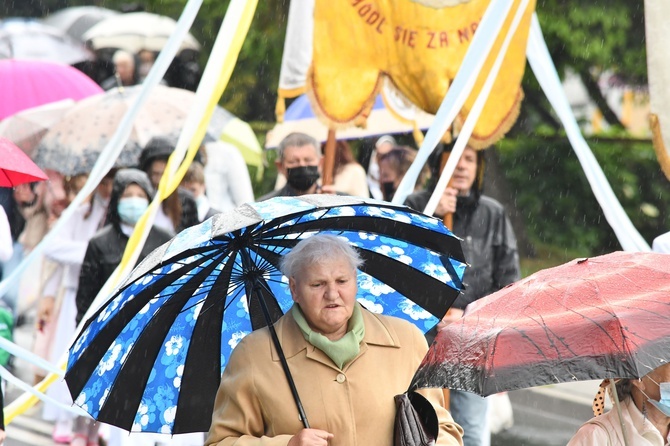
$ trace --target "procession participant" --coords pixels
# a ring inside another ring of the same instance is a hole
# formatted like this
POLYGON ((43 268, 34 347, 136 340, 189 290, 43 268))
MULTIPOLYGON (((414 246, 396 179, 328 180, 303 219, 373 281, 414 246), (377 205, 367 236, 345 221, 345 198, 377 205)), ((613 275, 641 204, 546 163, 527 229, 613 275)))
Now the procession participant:
MULTIPOLYGON (((255 331, 245 337, 233 351, 224 371, 216 398, 210 430, 206 445, 253 445, 270 444, 294 446, 321 445, 325 446, 392 445, 396 411, 394 396, 405 392, 427 349, 425 338, 415 326, 400 319, 369 312, 357 303, 357 268, 363 263, 358 253, 346 242, 333 235, 315 235, 299 242, 291 252, 282 258, 281 269, 286 277, 294 303, 292 308, 274 324, 308 419, 313 427, 305 429, 294 408, 294 402, 281 365, 267 328, 255 331)), ((430 401, 435 409, 440 429, 436 445, 461 445, 462 430, 443 406, 442 389, 420 389, 420 393, 430 401)))
MULTIPOLYGON (((484 163, 483 152, 466 146, 454 172, 450 184, 442 195, 434 215, 442 219, 447 212, 453 213, 453 233, 463 239, 462 243, 463 253, 469 265, 463 276, 464 289, 438 326, 438 330, 461 318, 467 305, 504 287, 521 278, 516 239, 511 223, 503 206, 497 201, 482 194, 484 163)), ((452 389, 450 393, 450 408, 455 421, 464 428, 464 446, 485 446, 490 444, 490 434, 487 419, 488 401, 476 394, 452 389)), ((426 190, 408 196, 405 204, 414 209, 423 211, 433 191, 426 190)), ((441 161, 437 155, 433 160, 433 175, 439 178, 441 161)))

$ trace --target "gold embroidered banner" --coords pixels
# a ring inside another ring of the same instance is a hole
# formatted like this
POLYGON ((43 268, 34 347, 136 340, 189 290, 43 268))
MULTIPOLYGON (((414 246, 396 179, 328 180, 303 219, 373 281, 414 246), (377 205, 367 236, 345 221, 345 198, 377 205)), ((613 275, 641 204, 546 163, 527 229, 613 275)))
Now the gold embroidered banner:
MULTIPOLYGON (((316 0, 314 14, 313 60, 307 78, 307 88, 314 110, 332 129, 361 122, 368 114, 385 76, 389 77, 390 83, 412 102, 428 113, 435 114, 458 70, 480 21, 491 0, 470 0, 455 6, 432 8, 411 0, 316 0)), ((531 16, 535 8, 535 0, 532 0, 514 37, 500 73, 473 133, 471 143, 484 148, 502 137, 515 121, 523 95, 520 86, 525 66, 525 52, 531 16)), ((513 14, 509 15, 475 84, 474 90, 466 102, 460 116, 464 120, 484 82, 511 22, 513 14)), ((511 10, 516 11, 520 0, 515 0, 511 10)))

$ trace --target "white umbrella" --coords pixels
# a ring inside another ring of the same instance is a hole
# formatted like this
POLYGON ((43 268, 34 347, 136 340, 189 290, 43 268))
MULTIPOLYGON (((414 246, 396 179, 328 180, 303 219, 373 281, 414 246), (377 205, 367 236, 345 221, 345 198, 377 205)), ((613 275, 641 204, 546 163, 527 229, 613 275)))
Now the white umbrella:
POLYGON ((31 19, 9 19, 0 21, 0 58, 27 59, 55 62, 70 65, 87 60, 93 59, 94 55, 87 49, 83 43, 71 37, 60 30, 31 19))
MULTIPOLYGON (((120 48, 135 54, 141 50, 160 51, 176 28, 176 21, 169 17, 145 12, 135 12, 133 13, 120 14, 106 19, 91 27, 82 37, 96 49, 109 48, 120 48)), ((181 49, 200 50, 200 43, 189 33, 182 43, 181 49)))
POLYGON ((82 36, 86 31, 99 22, 109 17, 119 14, 118 12, 105 8, 94 6, 79 6, 75 7, 70 7, 59 10, 49 15, 42 20, 45 24, 59 29, 65 32, 72 37, 83 41, 82 36))
MULTIPOLYGON (((403 133, 412 132, 416 129, 427 129, 435 117, 419 110, 415 106, 412 110, 412 119, 401 115, 395 103, 391 104, 391 110, 379 94, 367 120, 365 127, 352 127, 337 130, 337 139, 352 139, 363 138, 377 135, 403 133)), ((265 148, 272 148, 277 147, 283 138, 294 131, 308 134, 321 142, 327 141, 328 127, 317 118, 313 111, 306 95, 301 95, 286 110, 283 123, 278 123, 273 129, 269 131, 266 139, 265 148)), ((385 100, 389 101, 389 96, 385 96, 385 100)))

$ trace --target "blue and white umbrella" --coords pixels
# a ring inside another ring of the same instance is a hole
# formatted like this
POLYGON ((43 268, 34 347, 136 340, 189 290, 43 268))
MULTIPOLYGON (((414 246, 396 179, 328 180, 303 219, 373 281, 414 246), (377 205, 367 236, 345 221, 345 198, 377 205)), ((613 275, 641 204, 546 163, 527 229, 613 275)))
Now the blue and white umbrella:
MULTIPOLYGON (((402 106, 394 102, 390 110, 381 94, 376 97, 373 105, 364 127, 353 126, 337 130, 337 138, 341 140, 357 139, 362 138, 387 134, 408 133, 420 129, 428 129, 433 122, 434 116, 426 113, 413 106, 402 106)), ((328 134, 328 127, 317 118, 306 95, 301 95, 293 101, 284 114, 283 122, 277 124, 267 135, 265 147, 269 149, 277 147, 284 137, 291 133, 296 132, 306 133, 321 142, 325 142, 328 134)), ((392 100, 390 94, 384 94, 385 100, 392 100)))
POLYGON ((459 294, 465 265, 459 240, 440 221, 407 208, 384 202, 332 195, 309 195, 300 197, 279 197, 268 201, 244 205, 230 212, 219 214, 197 226, 185 230, 146 258, 106 303, 91 318, 70 350, 66 380, 75 402, 99 421, 133 431, 176 433, 206 431, 209 427, 214 400, 222 372, 233 349, 245 335, 268 324, 261 310, 260 300, 264 299, 273 323, 293 305, 286 279, 278 269, 279 259, 301 240, 317 233, 341 236, 357 249, 365 262, 358 272, 358 301, 370 311, 396 316, 412 322, 425 332, 436 324, 459 294))

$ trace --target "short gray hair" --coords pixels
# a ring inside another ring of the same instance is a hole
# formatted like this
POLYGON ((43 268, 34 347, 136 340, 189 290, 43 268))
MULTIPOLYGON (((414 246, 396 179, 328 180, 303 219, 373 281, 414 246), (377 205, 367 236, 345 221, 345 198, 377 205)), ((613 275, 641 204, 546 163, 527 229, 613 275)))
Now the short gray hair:
POLYGON ((286 136, 279 144, 277 150, 277 158, 280 162, 283 161, 286 149, 290 147, 300 147, 310 145, 313 147, 319 159, 321 156, 320 146, 317 140, 311 136, 303 133, 295 132, 286 136))
POLYGON ((342 258, 348 261, 354 271, 361 266, 364 262, 359 253, 347 242, 337 236, 325 234, 318 234, 300 241, 289 253, 282 257, 280 264, 280 269, 285 276, 289 278, 294 277, 301 271, 307 268, 309 265, 336 258, 342 258))
POLYGON ((130 53, 124 50, 117 50, 114 54, 112 58, 113 63, 116 64, 122 61, 127 61, 134 64, 135 60, 134 61, 134 56, 130 53))

